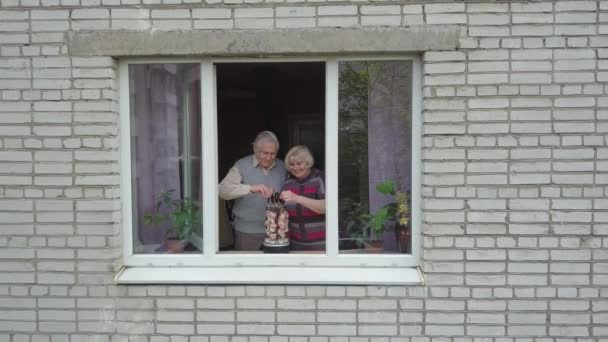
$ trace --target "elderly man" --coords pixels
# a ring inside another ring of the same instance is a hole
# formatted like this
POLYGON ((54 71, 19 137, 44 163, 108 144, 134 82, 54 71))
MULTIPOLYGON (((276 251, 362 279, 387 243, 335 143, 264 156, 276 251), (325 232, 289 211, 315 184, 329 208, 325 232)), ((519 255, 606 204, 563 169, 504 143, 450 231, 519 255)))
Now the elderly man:
POLYGON ((275 134, 269 131, 263 131, 257 135, 253 143, 254 154, 243 158, 237 161, 219 185, 219 196, 225 200, 234 200, 233 212, 234 218, 234 241, 236 250, 249 251, 259 250, 265 236, 265 228, 264 224, 267 199, 275 192, 280 191, 287 176, 284 163, 276 158, 279 147, 279 143, 275 134))

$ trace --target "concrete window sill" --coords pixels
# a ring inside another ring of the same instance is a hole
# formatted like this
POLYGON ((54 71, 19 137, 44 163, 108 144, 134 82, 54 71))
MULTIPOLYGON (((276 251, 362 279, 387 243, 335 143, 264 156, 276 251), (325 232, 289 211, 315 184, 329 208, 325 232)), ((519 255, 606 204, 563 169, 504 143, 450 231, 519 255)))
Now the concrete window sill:
POLYGON ((115 280, 116 284, 254 284, 285 285, 290 284, 297 285, 421 285, 423 281, 422 274, 419 269, 414 267, 406 268, 336 268, 326 267, 322 268, 316 267, 125 267, 117 275, 115 280))

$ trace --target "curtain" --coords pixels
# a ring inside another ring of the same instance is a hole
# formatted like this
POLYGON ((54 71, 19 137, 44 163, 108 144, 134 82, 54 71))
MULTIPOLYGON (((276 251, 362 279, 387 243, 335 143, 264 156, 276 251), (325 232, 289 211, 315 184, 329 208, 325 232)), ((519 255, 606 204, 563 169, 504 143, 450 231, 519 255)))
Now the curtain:
POLYGON ((134 235, 142 245, 159 244, 163 242, 167 230, 167 226, 149 227, 144 227, 143 219, 146 212, 154 212, 157 199, 161 192, 172 190, 174 198, 180 198, 179 141, 179 110, 177 80, 177 69, 175 65, 167 64, 150 64, 148 65, 131 65, 132 77, 132 130, 134 166, 135 188, 133 192, 136 211, 136 221, 133 228, 138 232, 134 235))

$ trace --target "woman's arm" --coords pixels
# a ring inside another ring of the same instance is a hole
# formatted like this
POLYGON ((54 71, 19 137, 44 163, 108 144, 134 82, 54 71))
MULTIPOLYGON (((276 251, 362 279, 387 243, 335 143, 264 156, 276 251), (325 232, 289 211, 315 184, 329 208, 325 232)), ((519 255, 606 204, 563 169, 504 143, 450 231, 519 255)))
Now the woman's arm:
POLYGON ((296 203, 297 203, 319 214, 325 214, 326 210, 326 203, 325 199, 320 199, 318 200, 305 197, 301 196, 297 196, 297 198, 296 203))
POLYGON ((315 212, 320 214, 324 214, 326 210, 326 203, 325 199, 313 199, 298 195, 288 190, 286 190, 281 193, 281 198, 288 203, 294 203, 299 204, 315 212))

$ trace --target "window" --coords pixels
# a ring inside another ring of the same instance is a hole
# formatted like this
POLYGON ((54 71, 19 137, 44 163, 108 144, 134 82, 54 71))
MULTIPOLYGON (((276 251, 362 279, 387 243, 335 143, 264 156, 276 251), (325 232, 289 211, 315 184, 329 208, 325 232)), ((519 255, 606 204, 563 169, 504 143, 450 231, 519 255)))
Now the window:
POLYGON ((120 65, 121 133, 124 251, 126 268, 116 279, 124 283, 187 283, 191 282, 400 284, 421 281, 416 269, 420 256, 420 201, 419 174, 421 78, 418 57, 396 57, 292 59, 231 59, 176 61, 122 61, 120 65), (279 159, 294 145, 307 145, 315 158, 315 166, 324 171, 325 217, 325 242, 322 249, 268 254, 258 251, 235 251, 226 205, 218 196, 218 184, 237 159, 251 153, 251 141, 262 130, 273 130, 281 143, 279 159), (149 272, 151 266, 159 272, 149 272))

